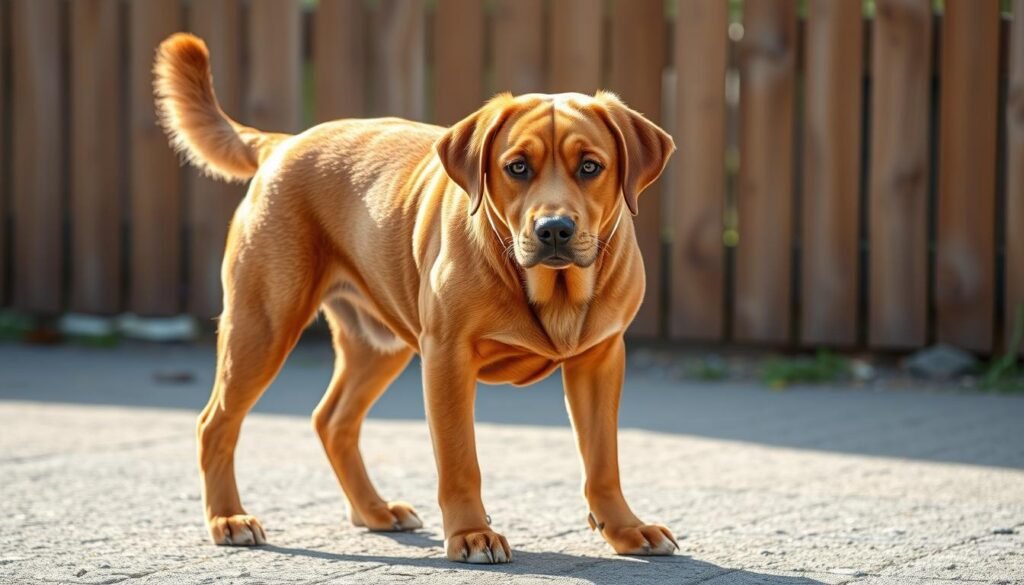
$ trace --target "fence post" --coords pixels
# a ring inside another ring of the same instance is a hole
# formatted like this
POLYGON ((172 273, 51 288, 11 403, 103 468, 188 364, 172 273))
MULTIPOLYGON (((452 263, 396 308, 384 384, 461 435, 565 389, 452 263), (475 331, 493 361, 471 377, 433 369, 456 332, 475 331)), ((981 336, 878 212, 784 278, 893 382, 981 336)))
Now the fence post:
POLYGON ((112 315, 121 310, 121 268, 122 204, 121 195, 123 106, 121 96, 121 45, 120 8, 118 0, 77 0, 70 3, 71 15, 71 151, 71 289, 71 309, 76 312, 112 315))
POLYGON ((869 344, 877 348, 911 348, 925 344, 927 329, 927 197, 929 173, 929 113, 930 109, 932 12, 930 0, 878 0, 873 28, 869 208, 869 344))
POLYGON ((725 300, 725 253, 723 241, 723 216, 725 201, 726 97, 725 84, 728 56, 728 5, 718 0, 679 0, 675 34, 675 62, 676 78, 674 135, 678 149, 674 157, 672 174, 674 181, 671 203, 672 242, 670 258, 671 297, 670 306, 670 335, 674 338, 720 340, 724 332, 725 300))
POLYGON ((316 106, 316 122, 322 122, 342 118, 363 116, 366 112, 367 77, 366 64, 367 54, 365 49, 367 17, 362 0, 321 0, 317 6, 313 27, 313 60, 316 94, 314 98, 316 106))
POLYGON ((941 56, 942 86, 939 155, 939 182, 935 296, 937 340, 980 352, 988 352, 992 349, 994 318, 994 282, 995 240, 993 233, 995 215, 997 114, 999 65, 999 7, 996 0, 946 0, 941 56))
MULTIPOLYGON (((196 169, 189 169, 189 203, 190 247, 188 307, 191 314, 201 318, 213 317, 221 313, 223 295, 220 272, 227 232, 233 213, 245 191, 244 186, 203 177, 196 169)), ((241 33, 242 21, 240 0, 205 0, 192 4, 189 27, 194 33, 204 39, 210 51, 215 91, 220 105, 229 116, 237 117, 241 114, 242 44, 241 33)))
POLYGON ((178 0, 147 0, 129 3, 130 16, 130 69, 131 115, 130 180, 131 220, 131 309, 139 315, 156 317, 175 315, 181 308, 181 285, 182 261, 180 169, 177 157, 168 146, 167 138, 157 124, 154 104, 151 72, 156 48, 166 37, 180 29, 181 9, 178 0))
POLYGON ((483 87, 484 32, 485 24, 484 3, 477 0, 438 0, 434 23, 434 72, 434 118, 438 124, 447 125, 455 123, 480 107, 484 96, 483 87))
POLYGON ((493 21, 494 57, 493 69, 495 92, 509 91, 515 94, 546 91, 544 29, 544 0, 497 0, 493 21))
MULTIPOLYGON (((1005 293, 1005 344, 1010 343, 1018 310, 1024 311, 1024 0, 1015 0, 1013 8, 1015 17, 1011 24, 1009 58, 1009 82, 1005 115, 1007 149, 1006 162, 1006 222, 1005 226, 1006 242, 1004 262, 1006 278, 1005 293)), ((1019 349, 1024 354, 1024 346, 1019 349)))
POLYGON ((62 310, 63 200, 64 180, 66 168, 63 153, 64 112, 61 98, 64 94, 61 52, 62 35, 59 0, 14 0, 11 7, 12 61, 13 155, 12 176, 14 264, 13 279, 15 308, 29 312, 54 314, 62 310))
POLYGON ((740 165, 738 201, 740 239, 736 253, 735 336, 740 341, 783 343, 790 341, 792 245, 794 95, 796 55, 796 4, 789 0, 760 0, 744 4, 744 35, 741 47, 741 103, 740 165))
MULTIPOLYGON (((549 32, 550 64, 547 91, 554 93, 565 92, 578 92, 591 95, 601 86, 603 3, 590 0, 559 0, 550 4, 550 21, 549 32)), ((656 26, 648 30, 652 36, 645 39, 645 43, 655 43, 657 38, 663 37, 663 26, 656 26)), ((636 66, 645 67, 650 65, 637 61, 636 66)), ((637 9, 641 9, 641 2, 637 2, 637 9)))
POLYGON ((295 0, 250 0, 248 45, 249 81, 246 100, 246 124, 262 130, 274 132, 293 133, 301 130, 302 85, 301 66, 301 3, 295 0))
POLYGON ((5 175, 7 156, 4 146, 6 142, 6 110, 7 104, 5 98, 7 88, 5 84, 8 48, 10 13, 9 7, 6 0, 0 0, 0 308, 7 304, 7 272, 8 262, 7 257, 8 249, 6 245, 7 237, 7 203, 9 195, 6 188, 7 180, 5 175))
POLYGON ((857 343, 858 328, 860 171, 863 55, 862 0, 827 0, 808 3, 804 113, 801 267, 801 304, 800 337, 802 343, 851 346, 857 343))
MULTIPOLYGON (((655 123, 662 122, 662 85, 666 56, 666 26, 664 2, 660 0, 615 0, 611 6, 611 47, 609 81, 609 89, 616 92, 628 105, 644 114, 655 123)), ((651 338, 661 335, 664 318, 661 310, 664 284, 662 269, 663 199, 661 195, 668 181, 661 179, 646 190, 641 197, 639 215, 634 219, 637 239, 642 253, 646 276, 646 291, 643 303, 629 330, 630 335, 651 338)))
POLYGON ((375 115, 396 116, 417 120, 425 120, 425 7, 423 2, 416 0, 380 0, 378 8, 372 15, 374 26, 371 69, 376 75, 371 78, 371 113, 375 115))

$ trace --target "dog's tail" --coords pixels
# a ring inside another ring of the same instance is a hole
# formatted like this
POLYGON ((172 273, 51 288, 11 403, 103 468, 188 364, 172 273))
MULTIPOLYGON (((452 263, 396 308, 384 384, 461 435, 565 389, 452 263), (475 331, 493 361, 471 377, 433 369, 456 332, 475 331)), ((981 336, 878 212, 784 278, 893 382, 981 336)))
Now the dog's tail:
POLYGON ((174 148, 209 176, 226 180, 245 180, 251 178, 276 144, 286 139, 288 135, 263 132, 237 123, 225 114, 218 103, 213 88, 209 54, 206 44, 198 37, 185 33, 178 33, 169 37, 159 46, 154 67, 154 88, 158 117, 174 148))

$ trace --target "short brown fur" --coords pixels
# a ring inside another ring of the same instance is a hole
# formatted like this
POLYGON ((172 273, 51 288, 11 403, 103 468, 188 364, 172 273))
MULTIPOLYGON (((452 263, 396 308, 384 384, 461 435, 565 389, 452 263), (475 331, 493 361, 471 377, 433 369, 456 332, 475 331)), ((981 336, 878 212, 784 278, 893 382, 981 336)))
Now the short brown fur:
POLYGON ((271 382, 308 323, 322 309, 332 329, 337 358, 333 379, 312 420, 349 503, 352 523, 374 530, 409 530, 422 525, 411 505, 383 500, 371 484, 358 449, 359 429, 368 409, 417 352, 421 354, 427 414, 439 473, 439 495, 448 558, 460 562, 507 562, 512 556, 506 539, 490 528, 481 497, 481 481, 474 444, 473 409, 476 382, 531 384, 561 367, 569 410, 585 470, 584 494, 591 511, 591 523, 619 554, 671 554, 678 546, 667 527, 640 522, 626 503, 620 488, 616 447, 617 414, 625 363, 623 335, 644 297, 644 271, 629 214, 637 211, 637 196, 660 175, 674 147, 669 136, 610 94, 500 95, 450 129, 396 119, 341 120, 319 125, 297 136, 267 133, 240 125, 223 114, 214 96, 206 45, 194 36, 178 33, 161 44, 155 68, 158 110, 174 146, 209 175, 231 180, 253 180, 231 223, 222 273, 225 305, 219 326, 217 371, 210 401, 198 420, 198 447, 206 520, 214 543, 240 545, 265 543, 264 529, 241 505, 234 477, 233 455, 243 418, 271 382), (542 257, 533 225, 550 214, 573 218, 577 230, 558 265, 542 257), (529 180, 509 176, 509 160, 530 166, 529 180), (579 169, 586 159, 604 171, 584 178, 579 169))

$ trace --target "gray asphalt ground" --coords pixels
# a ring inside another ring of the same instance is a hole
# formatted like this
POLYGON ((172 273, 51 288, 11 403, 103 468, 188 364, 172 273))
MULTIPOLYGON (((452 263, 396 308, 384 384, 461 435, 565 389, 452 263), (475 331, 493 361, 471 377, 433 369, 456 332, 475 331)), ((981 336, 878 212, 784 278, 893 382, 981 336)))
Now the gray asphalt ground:
POLYGON ((331 353, 324 342, 303 343, 245 425, 236 461, 243 502, 267 527, 271 545, 249 550, 208 545, 202 521, 193 432, 195 416, 206 400, 215 361, 212 347, 127 345, 114 350, 0 345, 0 583, 109 583, 130 581, 169 583, 483 583, 862 584, 1024 583, 1024 396, 997 396, 929 390, 883 391, 802 387, 781 392, 741 383, 677 383, 644 371, 630 370, 622 410, 620 448, 625 492, 641 518, 666 523, 682 537, 680 554, 667 558, 619 558, 587 527, 575 448, 564 410, 558 375, 528 389, 481 386, 478 402, 478 444, 489 514, 514 547, 514 563, 496 567, 456 565, 444 559, 434 468, 415 363, 375 407, 361 440, 367 465, 384 497, 412 501, 423 517, 426 528, 413 534, 371 534, 347 524, 342 496, 307 418, 330 378, 331 353))

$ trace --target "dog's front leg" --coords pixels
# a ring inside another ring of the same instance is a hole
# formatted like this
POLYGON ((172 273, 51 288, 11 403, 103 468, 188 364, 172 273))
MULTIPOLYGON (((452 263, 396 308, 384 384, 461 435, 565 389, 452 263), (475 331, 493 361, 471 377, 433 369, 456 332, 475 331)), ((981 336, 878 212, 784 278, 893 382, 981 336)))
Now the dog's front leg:
POLYGON ((439 477, 439 503, 442 511, 447 555, 450 560, 474 563, 500 563, 511 561, 511 550, 505 538, 489 528, 489 521, 481 499, 481 477, 477 459, 473 419, 477 372, 471 347, 466 344, 427 338, 421 341, 425 403, 439 477))
POLYGON ((671 555, 678 547, 670 530, 664 526, 644 523, 635 516, 626 502, 620 486, 617 444, 618 410, 625 369, 625 347, 621 336, 617 336, 564 363, 563 370, 566 399, 584 466, 584 494, 590 509, 589 522, 619 554, 642 555, 671 555))

